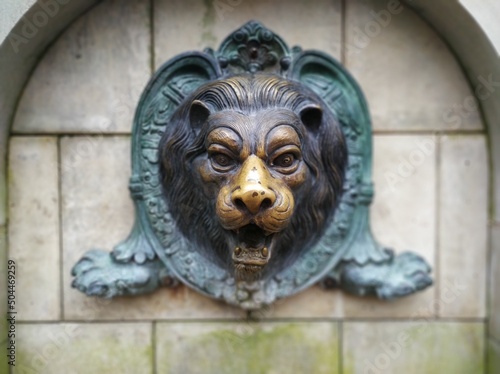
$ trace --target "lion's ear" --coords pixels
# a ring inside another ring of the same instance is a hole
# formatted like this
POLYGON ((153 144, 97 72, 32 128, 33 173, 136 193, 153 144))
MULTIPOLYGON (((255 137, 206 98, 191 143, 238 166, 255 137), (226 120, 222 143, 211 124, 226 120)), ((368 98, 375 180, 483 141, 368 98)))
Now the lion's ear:
POLYGON ((316 132, 319 128, 321 124, 323 115, 323 110, 319 105, 315 104, 309 104, 300 110, 300 116, 303 123, 310 131, 316 132))
POLYGON ((190 109, 190 113, 189 115, 191 127, 196 130, 199 130, 203 124, 204 124, 211 113, 209 109, 206 104, 199 100, 194 100, 191 105, 190 109))

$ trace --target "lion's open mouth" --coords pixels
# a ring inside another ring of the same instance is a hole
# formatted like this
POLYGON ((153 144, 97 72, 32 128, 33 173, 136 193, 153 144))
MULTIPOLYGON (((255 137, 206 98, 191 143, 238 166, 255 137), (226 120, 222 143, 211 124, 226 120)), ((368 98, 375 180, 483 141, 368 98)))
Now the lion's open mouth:
POLYGON ((268 263, 271 256, 273 234, 266 231, 254 224, 249 224, 234 231, 237 239, 237 243, 233 251, 232 258, 235 268, 235 275, 238 280, 248 281, 252 281, 259 278, 264 267, 268 263))

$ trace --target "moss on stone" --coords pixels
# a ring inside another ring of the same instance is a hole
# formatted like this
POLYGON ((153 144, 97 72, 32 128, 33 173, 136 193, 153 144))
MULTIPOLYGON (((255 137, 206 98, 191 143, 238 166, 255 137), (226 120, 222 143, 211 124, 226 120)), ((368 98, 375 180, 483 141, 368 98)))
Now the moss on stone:
POLYGON ((96 339, 72 339, 65 345, 49 340, 40 346, 28 348, 21 346, 17 353, 17 363, 13 374, 58 374, 87 373, 114 374, 118 373, 125 374, 148 373, 152 371, 153 349, 151 345, 139 345, 132 341, 122 341, 115 337, 100 337, 96 339))
POLYGON ((489 374, 496 374, 500 373, 500 344, 499 344, 494 341, 490 339, 489 342, 487 358, 488 356, 488 364, 486 373, 489 374))
MULTIPOLYGON (((267 373, 324 373, 333 374, 338 373, 338 348, 336 332, 322 331, 318 330, 314 323, 275 323, 261 324, 248 322, 242 325, 229 327, 225 326, 211 331, 200 331, 200 335, 193 335, 179 339, 183 349, 168 349, 163 358, 163 363, 167 369, 166 373, 184 374, 193 373, 219 374, 230 373, 252 374, 267 373), (315 328, 312 332, 307 330, 311 327, 315 328)), ((334 324, 330 324, 331 329, 334 330, 334 324)))

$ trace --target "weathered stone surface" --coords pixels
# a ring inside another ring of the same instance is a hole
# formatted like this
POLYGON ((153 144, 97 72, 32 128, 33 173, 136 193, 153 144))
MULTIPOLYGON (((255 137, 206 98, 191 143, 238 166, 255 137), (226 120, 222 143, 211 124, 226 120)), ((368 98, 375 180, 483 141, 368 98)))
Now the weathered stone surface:
POLYGON ((465 322, 461 323, 429 322, 422 320, 412 322, 345 322, 343 330, 343 366, 344 373, 375 374, 397 374, 448 373, 461 374, 484 373, 484 323, 465 322))
MULTIPOLYGON (((1 203, 0 208, 0 226, 6 227, 7 223, 7 217, 8 213, 7 208, 8 190, 7 171, 5 167, 0 171, 0 199, 1 203)), ((1 147, 4 147, 4 152, 8 152, 7 151, 8 138, 4 138, 0 144, 1 147)), ((4 165, 7 166, 5 162, 4 161, 4 165)))
POLYGON ((412 250, 421 255, 433 266, 435 251, 434 242, 435 238, 436 178, 436 156, 435 145, 437 140, 434 136, 388 135, 386 136, 374 136, 374 166, 373 179, 375 186, 375 196, 371 211, 371 219, 374 235, 380 243, 399 252, 406 250, 412 250))
POLYGON ((490 227, 491 233, 490 243, 491 259, 489 264, 490 268, 490 274, 491 278, 489 284, 490 289, 489 292, 490 297, 489 304, 490 307, 488 312, 489 320, 489 333, 500 342, 500 224, 496 223, 490 227))
POLYGON ((346 2, 346 66, 358 80, 367 97, 373 118, 374 128, 378 130, 464 130, 482 128, 480 117, 476 104, 460 66, 446 45, 432 29, 417 15, 411 10, 402 6, 399 2, 382 2, 374 0, 357 0, 346 2))
POLYGON ((263 0, 251 1, 236 1, 222 0, 201 2, 197 0, 155 0, 154 6, 155 14, 154 30, 155 52, 155 65, 156 69, 164 62, 179 53, 194 50, 202 50, 207 47, 218 48, 222 40, 232 31, 252 19, 259 21, 282 37, 289 46, 299 45, 306 49, 315 49, 323 51, 339 58, 341 46, 341 2, 337 0, 332 1, 326 0, 317 1, 313 4, 298 0, 293 0, 285 2, 272 2, 263 0), (304 22, 305 18, 315 22, 304 22))
POLYGON ((73 133, 92 132, 97 133, 130 132, 134 113, 140 95, 151 74, 150 51, 149 1, 143 0, 128 2, 109 0, 101 3, 80 18, 69 27, 48 51, 37 66, 25 90, 19 105, 13 129, 18 133, 73 133))
POLYGON ((68 324, 24 324, 18 325, 17 349, 17 361, 13 374, 29 373, 46 374, 110 373, 136 374, 141 373, 153 373, 152 327, 150 323, 132 323, 80 324, 72 323, 68 324))
MULTIPOLYGON (((0 300, 8 300, 8 280, 7 275, 8 277, 7 260, 8 262, 7 253, 7 244, 6 229, 3 225, 0 228, 0 253, 3 255, 0 255, 0 278, 0 300)), ((0 323, 0 332, 4 337, 8 337, 9 327, 9 322, 6 318, 2 318, 2 320, 0 323)), ((8 369, 8 356, 9 352, 6 352, 6 354, 0 355, 0 370, 7 371, 8 369)), ((0 306, 0 312, 2 315, 7 316, 6 312, 8 311, 8 302, 3 302, 0 306)))
POLYGON ((500 372, 500 343, 496 342, 491 339, 488 342, 488 361, 487 374, 496 374, 500 372))
POLYGON ((181 374, 202 373, 210 374, 237 373, 245 374, 262 373, 324 373, 333 374, 338 373, 339 359, 338 355, 339 349, 337 324, 333 322, 254 323, 243 320, 237 323, 158 323, 156 331, 156 347, 157 371, 163 373, 181 374))
POLYGON ((20 320, 56 320, 60 318, 60 264, 59 219, 58 169, 57 139, 49 137, 12 137, 10 141, 9 160, 9 231, 9 257, 16 262, 16 306, 18 313, 16 318, 20 320))
POLYGON ((486 289, 486 274, 488 207, 488 167, 485 138, 481 134, 472 136, 452 136, 443 138, 441 160, 439 203, 440 210, 439 229, 439 257, 440 271, 439 275, 440 293, 445 284, 457 284, 457 288, 460 293, 453 301, 443 305, 440 311, 440 316, 447 317, 484 317, 486 313, 485 309, 486 289))
POLYGON ((198 294, 183 286, 171 290, 167 289, 159 290, 152 294, 139 297, 104 300, 90 298, 70 287, 72 279, 70 273, 71 268, 86 251, 93 248, 109 250, 127 237, 132 226, 134 215, 133 206, 127 187, 130 174, 130 137, 88 137, 66 137, 61 140, 62 184, 62 214, 64 259, 63 264, 64 315, 66 319, 101 320, 165 318, 221 318, 230 317, 237 318, 243 315, 241 311, 198 294))

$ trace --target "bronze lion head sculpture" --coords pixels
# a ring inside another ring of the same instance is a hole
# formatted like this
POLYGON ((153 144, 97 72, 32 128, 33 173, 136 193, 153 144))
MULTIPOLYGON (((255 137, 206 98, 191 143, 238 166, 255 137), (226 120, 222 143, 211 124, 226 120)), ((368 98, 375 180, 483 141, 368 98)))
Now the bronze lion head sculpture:
POLYGON ((339 62, 319 51, 303 51, 299 47, 289 48, 281 38, 257 22, 250 21, 228 36, 217 51, 189 52, 176 56, 160 67, 145 88, 137 108, 132 135, 132 173, 129 186, 136 209, 135 222, 129 236, 109 253, 102 250, 89 250, 73 268, 73 286, 86 294, 109 297, 147 293, 161 286, 175 286, 179 281, 204 294, 251 311, 298 292, 318 282, 327 287, 339 287, 351 293, 389 299, 411 294, 432 285, 431 266, 420 256, 409 251, 398 254, 378 243, 370 231, 369 210, 374 191, 371 174, 372 162, 372 132, 368 107, 358 84, 339 62))
POLYGON ((340 197, 347 154, 344 138, 337 119, 316 94, 302 85, 275 75, 247 73, 211 82, 200 87, 176 110, 160 141, 161 180, 172 214, 183 234, 194 242, 206 257, 234 274, 236 279, 248 281, 271 277, 298 258, 315 238, 319 238, 325 224, 334 212, 332 208, 340 197))

